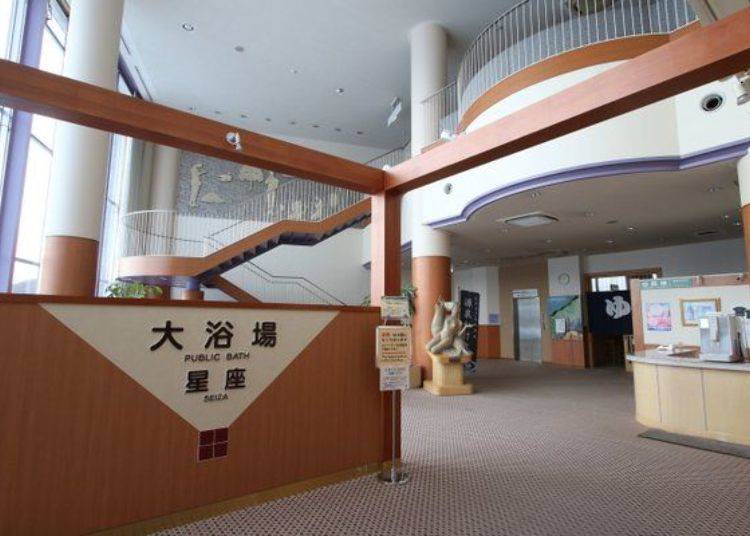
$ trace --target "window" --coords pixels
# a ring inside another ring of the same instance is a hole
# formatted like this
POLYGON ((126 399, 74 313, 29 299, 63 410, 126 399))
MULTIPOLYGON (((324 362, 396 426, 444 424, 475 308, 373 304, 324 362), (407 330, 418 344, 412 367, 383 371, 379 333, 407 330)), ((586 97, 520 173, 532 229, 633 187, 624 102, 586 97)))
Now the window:
MULTIPOLYGON (((0 59, 17 61, 20 54, 24 18, 26 4, 25 0, 2 0, 0 4, 0 59)), ((12 109, 0 107, 0 192, 4 181, 4 177, 12 116, 12 109)))
POLYGON ((656 278, 661 276, 661 268, 647 269, 635 271, 616 273, 594 274, 588 275, 590 286, 590 291, 595 292, 624 291, 629 290, 631 280, 638 279, 647 279, 656 278))
MULTIPOLYGON (((12 293, 35 293, 37 289, 45 223, 47 196, 51 171, 53 146, 56 121, 44 116, 35 115, 32 121, 31 136, 24 180, 24 189, 13 270, 12 293)), ((57 74, 62 73, 64 50, 64 33, 62 24, 54 17, 50 17, 44 30, 40 60, 40 69, 57 74)))

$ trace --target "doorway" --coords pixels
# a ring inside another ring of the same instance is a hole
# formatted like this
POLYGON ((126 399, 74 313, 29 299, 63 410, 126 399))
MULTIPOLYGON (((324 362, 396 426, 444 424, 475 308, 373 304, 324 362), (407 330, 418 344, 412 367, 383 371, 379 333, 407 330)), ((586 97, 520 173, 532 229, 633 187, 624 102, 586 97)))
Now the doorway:
POLYGON ((538 296, 535 297, 514 297, 514 356, 516 360, 542 363, 542 330, 541 319, 540 300, 538 296))

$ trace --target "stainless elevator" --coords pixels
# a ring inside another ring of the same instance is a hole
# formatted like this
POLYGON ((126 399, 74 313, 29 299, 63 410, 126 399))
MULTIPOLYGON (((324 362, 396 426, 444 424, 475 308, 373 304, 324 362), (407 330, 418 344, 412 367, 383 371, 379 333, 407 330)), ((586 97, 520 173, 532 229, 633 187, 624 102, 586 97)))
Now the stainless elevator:
POLYGON ((522 361, 537 362, 542 362, 542 321, 540 305, 540 299, 538 296, 528 297, 515 297, 513 301, 514 305, 514 347, 515 359, 522 361))

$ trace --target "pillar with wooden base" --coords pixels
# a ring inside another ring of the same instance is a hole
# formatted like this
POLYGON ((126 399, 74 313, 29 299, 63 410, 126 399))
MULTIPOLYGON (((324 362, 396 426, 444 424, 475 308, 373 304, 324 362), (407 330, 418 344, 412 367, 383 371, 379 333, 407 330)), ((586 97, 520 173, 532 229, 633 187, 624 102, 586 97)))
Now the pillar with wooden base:
MULTIPOLYGON (((110 133, 62 121, 57 124, 55 137, 45 227, 45 240, 42 253, 39 292, 43 294, 86 296, 95 295, 100 233, 109 162, 110 133)), ((124 0, 77 0, 72 3, 66 40, 63 76, 116 91, 118 76, 117 70, 124 0)))
POLYGON ((464 383, 464 364, 471 360, 470 356, 465 356, 461 358, 454 358, 444 355, 439 355, 429 352, 428 353, 432 363, 432 380, 426 380, 423 384, 423 389, 434 395, 441 396, 467 395, 473 393, 473 385, 464 383))

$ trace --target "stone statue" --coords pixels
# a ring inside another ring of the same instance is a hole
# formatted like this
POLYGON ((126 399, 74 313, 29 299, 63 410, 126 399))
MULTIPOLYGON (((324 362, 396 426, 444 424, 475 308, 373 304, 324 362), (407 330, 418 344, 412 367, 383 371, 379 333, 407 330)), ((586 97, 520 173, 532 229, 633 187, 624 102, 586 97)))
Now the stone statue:
POLYGON ((203 164, 197 163, 192 166, 190 172, 191 176, 190 187, 190 194, 189 207, 198 207, 198 197, 202 184, 202 179, 206 172, 203 169, 203 164))
POLYGON ((446 302, 439 298, 434 308, 434 314, 431 325, 431 331, 433 338, 427 343, 426 348, 428 352, 438 355, 440 354, 458 360, 465 357, 471 357, 472 353, 467 347, 463 337, 467 329, 474 326, 463 324, 459 317, 459 307, 457 302, 446 302))

